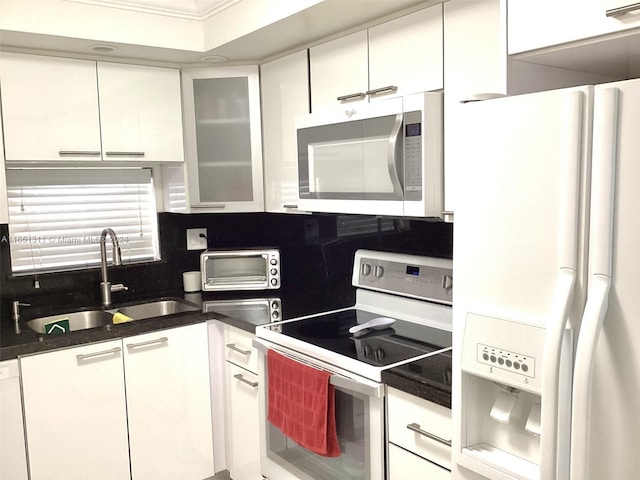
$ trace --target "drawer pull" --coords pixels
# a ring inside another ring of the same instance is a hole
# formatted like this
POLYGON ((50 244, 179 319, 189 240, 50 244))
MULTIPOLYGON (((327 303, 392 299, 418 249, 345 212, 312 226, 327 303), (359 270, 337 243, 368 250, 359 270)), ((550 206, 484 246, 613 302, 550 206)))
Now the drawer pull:
POLYGON ((122 351, 120 347, 116 347, 108 350, 91 353, 85 354, 80 354, 76 355, 78 361, 82 361, 101 356, 109 355, 113 355, 118 353, 122 351))
POLYGON ((251 350, 244 350, 237 347, 236 347, 234 343, 229 343, 231 344, 226 344, 226 347, 232 350, 242 354, 246 356, 248 356, 251 354, 251 350))
POLYGON ((442 438, 425 431, 421 429, 419 424, 415 423, 410 423, 412 424, 408 424, 406 428, 428 438, 443 444, 450 447, 451 445, 451 440, 446 440, 442 438))
POLYGON ((238 373, 240 374, 235 374, 234 377, 235 378, 240 381, 254 388, 258 387, 258 382, 253 382, 248 380, 243 377, 243 374, 238 373))
POLYGON ((127 344, 127 348, 129 349, 133 349, 137 348, 146 347, 158 344, 167 343, 169 338, 165 337, 161 337, 161 338, 156 339, 137 343, 127 344))
POLYGON ((629 5, 608 10, 605 13, 607 17, 619 17, 636 10, 640 10, 640 3, 635 3, 629 5))

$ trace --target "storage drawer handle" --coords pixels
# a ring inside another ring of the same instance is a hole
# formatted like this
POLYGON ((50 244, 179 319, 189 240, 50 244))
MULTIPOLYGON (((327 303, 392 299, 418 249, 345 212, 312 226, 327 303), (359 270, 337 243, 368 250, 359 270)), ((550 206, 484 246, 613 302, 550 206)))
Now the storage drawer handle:
POLYGON ((450 447, 451 445, 451 440, 446 440, 442 438, 425 431, 421 429, 419 424, 415 423, 409 423, 406 428, 428 438, 450 447))
POLYGON ((235 374, 234 377, 235 378, 240 381, 254 388, 258 387, 258 382, 253 382, 248 380, 243 377, 243 374, 238 373, 240 374, 235 374))
POLYGON ((100 156, 102 152, 98 151, 59 151, 59 156, 100 156))
POLYGON ((106 156, 128 156, 128 157, 132 156, 139 157, 143 157, 145 156, 145 152, 140 152, 114 151, 110 151, 112 152, 106 151, 108 152, 105 152, 106 156))
POLYGON ((357 92, 359 93, 355 93, 341 96, 337 97, 337 100, 340 101, 350 100, 359 98, 363 98, 367 95, 366 94, 362 92, 357 92))
POLYGON ((126 344, 128 349, 132 349, 150 346, 158 344, 167 343, 169 338, 165 337, 160 337, 160 338, 137 343, 126 344))
POLYGON ((234 343, 229 343, 231 344, 226 344, 226 347, 232 350, 242 354, 246 356, 248 356, 251 354, 251 350, 244 350, 237 347, 236 346, 234 343))
POLYGON ((76 355, 78 361, 82 361, 86 360, 100 356, 108 355, 112 355, 121 352, 121 348, 120 347, 116 347, 108 350, 91 353, 85 354, 80 354, 76 355))
POLYGON ((366 95, 375 95, 385 93, 392 93, 397 91, 399 87, 395 86, 391 85, 392 86, 388 86, 370 90, 366 91, 366 95))
POLYGON ((612 9, 606 11, 606 17, 619 17, 631 12, 635 11, 640 9, 640 3, 629 4, 629 5, 612 9))

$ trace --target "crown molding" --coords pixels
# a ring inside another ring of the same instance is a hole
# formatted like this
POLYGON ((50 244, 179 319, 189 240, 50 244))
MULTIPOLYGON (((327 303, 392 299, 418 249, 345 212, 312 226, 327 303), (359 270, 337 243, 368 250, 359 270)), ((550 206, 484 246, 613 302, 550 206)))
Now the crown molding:
POLYGON ((142 2, 138 2, 131 0, 63 0, 67 2, 86 4, 95 6, 125 10, 191 20, 203 21, 241 2, 243 0, 207 0, 204 8, 198 6, 198 3, 203 3, 202 0, 193 0, 193 2, 181 1, 183 5, 191 4, 194 8, 176 8, 169 6, 169 2, 165 2, 167 7, 155 6, 142 2))

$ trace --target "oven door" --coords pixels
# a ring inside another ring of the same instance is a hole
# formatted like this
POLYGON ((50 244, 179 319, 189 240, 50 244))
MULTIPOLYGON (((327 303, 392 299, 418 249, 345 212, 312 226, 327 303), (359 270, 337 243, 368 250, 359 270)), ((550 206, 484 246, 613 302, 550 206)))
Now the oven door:
POLYGON ((261 474, 271 480, 382 480, 384 476, 384 390, 382 385, 344 371, 260 339, 253 342, 260 354, 258 358, 259 378, 264 379, 259 386, 260 409, 261 474), (271 348, 296 360, 333 373, 329 382, 334 385, 336 396, 336 426, 341 455, 334 458, 329 458, 318 455, 300 446, 287 437, 267 420, 268 376, 266 366, 266 351, 271 348))

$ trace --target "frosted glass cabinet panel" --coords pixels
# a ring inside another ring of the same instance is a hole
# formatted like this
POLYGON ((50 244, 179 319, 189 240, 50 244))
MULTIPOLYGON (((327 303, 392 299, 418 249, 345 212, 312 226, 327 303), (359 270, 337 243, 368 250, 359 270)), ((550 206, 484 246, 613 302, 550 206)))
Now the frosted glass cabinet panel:
POLYGON ((185 97, 187 171, 187 183, 189 204, 193 211, 233 212, 252 211, 262 211, 264 207, 262 180, 262 155, 260 125, 258 67, 228 67, 184 70, 183 75, 183 86, 185 97))

